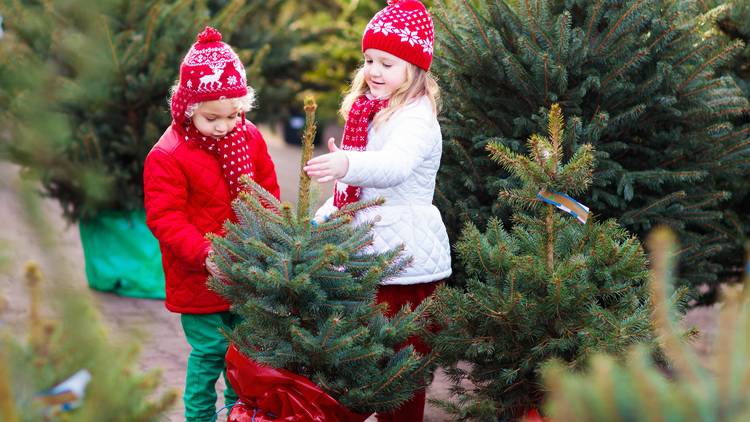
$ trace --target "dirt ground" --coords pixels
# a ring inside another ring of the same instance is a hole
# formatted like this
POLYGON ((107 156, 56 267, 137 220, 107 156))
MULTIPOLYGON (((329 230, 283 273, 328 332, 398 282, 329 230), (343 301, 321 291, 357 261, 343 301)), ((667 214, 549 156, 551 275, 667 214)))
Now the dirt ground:
MULTIPOLYGON (((142 343, 140 365, 143 370, 159 368, 164 372, 161 390, 176 388, 182 390, 189 349, 179 324, 179 315, 168 312, 161 301, 128 298, 100 292, 91 292, 110 331, 118 336, 128 333, 142 343)), ((0 330, 9 329, 22 335, 28 312, 28 300, 21 276, 25 263, 30 260, 41 261, 43 270, 45 252, 39 245, 29 241, 32 229, 27 225, 24 218, 25 210, 16 196, 18 189, 18 168, 5 163, 0 163, 0 220, 5 228, 0 233, 0 245, 9 257, 9 264, 0 274, 0 296, 5 297, 5 310, 0 316, 0 330)), ((74 283, 85 287, 84 259, 77 224, 68 225, 61 217, 58 203, 47 199, 42 204, 42 213, 48 217, 56 244, 64 253, 61 261, 75 277, 74 283)), ((276 164, 282 192, 282 199, 294 201, 297 188, 300 148, 286 144, 266 128, 261 128, 268 140, 270 153, 276 164)), ((712 307, 694 309, 688 314, 685 324, 699 326, 704 333, 704 338, 697 343, 698 351, 705 356, 711 353, 710 345, 714 332, 716 310, 712 307)), ((447 381, 439 373, 427 393, 430 398, 445 398, 447 393, 447 381)), ((438 409, 427 406, 425 420, 430 422, 447 421, 448 417, 438 409)), ((171 421, 182 421, 183 406, 180 400, 164 420, 171 421)), ((321 194, 330 192, 330 185, 321 187, 321 194)))

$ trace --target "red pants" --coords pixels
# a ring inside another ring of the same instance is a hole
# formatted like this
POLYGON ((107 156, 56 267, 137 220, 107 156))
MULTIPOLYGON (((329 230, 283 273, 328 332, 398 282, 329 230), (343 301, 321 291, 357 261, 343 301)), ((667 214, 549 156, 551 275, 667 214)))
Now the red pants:
MULTIPOLYGON (((430 282, 412 285, 386 285, 378 287, 377 298, 377 303, 386 303, 390 306, 385 316, 391 317, 409 302, 412 310, 424 300, 432 294, 440 282, 430 282)), ((426 394, 424 388, 416 393, 414 397, 392 412, 385 414, 375 414, 378 422, 419 422, 423 420, 426 394)), ((402 347, 411 344, 417 352, 424 354, 429 353, 430 349, 419 337, 410 337, 402 347)))

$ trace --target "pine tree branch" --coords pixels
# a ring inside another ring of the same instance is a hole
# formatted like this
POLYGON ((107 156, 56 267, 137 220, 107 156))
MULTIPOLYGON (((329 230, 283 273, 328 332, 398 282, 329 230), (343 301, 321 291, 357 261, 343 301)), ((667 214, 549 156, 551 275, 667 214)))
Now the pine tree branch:
POLYGON ((473 19, 477 29, 480 33, 485 43, 485 48, 491 48, 491 44, 484 30, 484 26, 479 20, 476 14, 473 6, 467 0, 463 0, 464 6, 468 9, 470 14, 473 19))
POLYGON ((374 391, 373 394, 377 394, 378 393, 387 387, 396 380, 399 379, 403 378, 404 373, 407 371, 407 368, 403 367, 398 370, 396 374, 392 375, 389 379, 374 391))
POLYGON ((478 258, 480 264, 485 272, 493 275, 499 277, 501 272, 498 271, 494 271, 489 267, 488 267, 484 261, 482 252, 483 246, 480 238, 476 238, 476 245, 475 254, 478 258))
POLYGON ((357 339, 367 334, 364 327, 355 334, 344 339, 329 349, 323 348, 321 349, 326 353, 331 353, 337 351, 343 347, 348 346, 352 343, 357 339))
POLYGON ((301 157, 299 183, 297 213, 297 220, 302 221, 309 216, 310 208, 310 187, 311 179, 302 169, 312 157, 313 153, 313 144, 317 128, 315 121, 315 113, 317 106, 313 97, 307 97, 304 101, 304 110, 306 116, 302 142, 303 148, 301 157))
POLYGON ((561 16, 560 23, 558 43, 557 61, 562 61, 563 55, 563 46, 567 43, 569 35, 569 29, 570 15, 566 10, 561 16))
POLYGON ((496 311, 489 307, 482 301, 477 299, 477 298, 473 293, 466 294, 468 299, 481 308, 485 311, 480 313, 489 318, 502 320, 503 322, 508 321, 507 312, 500 312, 496 311))
POLYGON ((453 146, 460 152, 463 157, 466 164, 464 167, 464 170, 467 166, 471 169, 474 182, 477 186, 482 186, 482 179, 478 173, 476 168, 471 157, 465 148, 459 143, 457 139, 451 137, 450 141, 453 146))
POLYGON ((545 102, 547 102, 549 97, 549 73, 548 64, 549 58, 547 54, 546 53, 543 57, 543 61, 544 65, 543 68, 544 72, 544 96, 545 102))
POLYGON ((618 19, 614 25, 610 29, 598 46, 595 53, 600 54, 602 47, 606 45, 610 38, 619 28, 623 23, 627 17, 633 13, 641 4, 642 0, 635 0, 632 4, 618 19))
POLYGON ((672 325, 667 306, 668 302, 666 281, 670 278, 670 264, 674 256, 673 246, 675 238, 665 229, 661 229, 652 234, 648 241, 652 256, 652 267, 649 285, 650 286, 654 321, 665 351, 682 374, 692 382, 698 382, 702 375, 693 363, 694 358, 687 350, 676 335, 672 325))
POLYGON ((356 356, 349 358, 341 360, 341 364, 353 363, 358 361, 370 359, 378 356, 380 354, 377 352, 370 352, 363 355, 356 356))
POLYGON ((589 42, 588 43, 590 47, 593 43, 591 38, 592 34, 592 28, 594 27, 594 23, 600 19, 600 13, 602 6, 603 0, 597 0, 589 16, 589 19, 585 35, 585 39, 589 42))
POLYGON ((602 83, 602 92, 606 88, 610 81, 628 70, 634 64, 638 62, 647 55, 648 51, 644 49, 640 49, 630 60, 620 67, 616 69, 607 76, 602 83))
POLYGON ((715 79, 708 83, 707 83, 702 86, 691 91, 677 93, 680 97, 686 99, 709 90, 713 90, 718 87, 722 85, 723 83, 721 79, 715 79))
POLYGON ((702 62, 682 83, 677 86, 676 91, 680 92, 701 73, 708 68, 713 66, 718 65, 727 60, 732 56, 736 54, 736 52, 744 47, 744 44, 738 40, 737 41, 726 47, 709 59, 702 62))
MULTIPOLYGON (((678 67, 682 65, 693 57, 697 55, 710 48, 710 44, 705 43, 695 48, 689 53, 687 54, 676 63, 675 62, 674 67, 678 67)), ((699 57, 700 61, 704 60, 704 57, 699 57)))

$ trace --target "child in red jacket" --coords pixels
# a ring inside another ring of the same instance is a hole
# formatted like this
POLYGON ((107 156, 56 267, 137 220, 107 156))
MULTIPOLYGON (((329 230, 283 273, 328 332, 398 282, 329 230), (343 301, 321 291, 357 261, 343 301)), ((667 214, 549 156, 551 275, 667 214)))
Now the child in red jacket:
MULTIPOLYGON (((230 203, 241 190, 240 176, 247 174, 278 198, 279 190, 274 166, 262 135, 243 115, 252 108, 255 93, 247 84, 244 67, 231 47, 221 41, 221 34, 208 26, 198 37, 181 64, 179 82, 172 88, 171 107, 172 123, 147 156, 144 169, 145 208, 148 226, 160 243, 166 280, 166 308, 180 314, 183 330, 192 349, 188 361, 184 400, 186 421, 210 421, 216 411, 215 383, 224 369, 224 358, 228 345, 219 329, 232 330, 236 317, 229 313, 229 304, 206 287, 208 273, 218 275, 217 269, 208 257, 211 252, 210 242, 204 237, 209 232, 220 233, 224 220, 235 219, 230 203)), ((224 394, 227 405, 234 403, 238 397, 228 384, 224 394)))

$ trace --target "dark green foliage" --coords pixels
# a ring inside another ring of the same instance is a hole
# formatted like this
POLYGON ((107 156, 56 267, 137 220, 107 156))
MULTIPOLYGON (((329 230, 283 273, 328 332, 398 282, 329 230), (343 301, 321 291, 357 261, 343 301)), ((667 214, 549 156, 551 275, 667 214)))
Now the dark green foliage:
MULTIPOLYGON (((682 243, 680 272, 681 282, 694 286, 715 283, 721 264, 715 259, 718 251, 737 244, 737 230, 724 220, 735 183, 748 177, 749 134, 732 124, 732 119, 748 110, 748 103, 730 77, 715 77, 713 71, 743 48, 738 42, 722 46, 702 38, 695 21, 696 9, 693 1, 639 0, 519 0, 514 7, 504 0, 481 2, 438 0, 434 12, 439 39, 435 67, 443 89, 445 105, 441 124, 446 145, 436 198, 452 236, 457 236, 464 219, 483 225, 493 217, 508 219, 495 192, 518 185, 507 173, 497 172, 483 150, 492 137, 515 152, 521 151, 523 139, 544 124, 544 110, 558 101, 568 118, 568 126, 582 143, 590 143, 597 151, 593 186, 580 200, 604 218, 617 218, 620 224, 641 237, 659 223, 675 228, 682 243)), ((578 151, 579 143, 567 140, 563 147, 565 158, 578 151)))
MULTIPOLYGON (((704 33, 716 44, 725 44, 735 42, 742 42, 745 46, 737 55, 717 69, 718 74, 731 76, 742 90, 745 97, 750 98, 750 1, 746 0, 707 0, 699 2, 706 14, 704 33)), ((741 235, 733 248, 722 252, 721 261, 730 264, 725 267, 724 278, 733 278, 738 279, 742 269, 742 246, 750 237, 750 185, 745 178, 732 178, 726 182, 731 185, 732 197, 727 205, 732 210, 724 215, 727 223, 736 227, 736 231, 741 235)), ((750 135, 750 112, 733 118, 732 123, 745 133, 750 135)))
MULTIPOLYGON (((279 122, 289 115, 290 111, 301 107, 303 91, 315 91, 318 87, 303 80, 303 75, 314 67, 326 54, 326 50, 320 47, 324 38, 338 32, 338 28, 330 24, 340 12, 339 2, 334 0, 315 0, 311 1, 293 0, 246 0, 247 6, 233 13, 232 24, 225 28, 228 35, 225 40, 235 47, 244 63, 254 63, 253 67, 248 67, 248 83, 257 89, 259 107, 252 113, 254 121, 279 122), (325 16, 322 22, 316 22, 315 12, 325 16)), ((228 0, 209 0, 210 9, 217 12, 234 1, 228 0)))
MULTIPOLYGON (((291 204, 279 202, 250 179, 246 179, 248 190, 232 204, 239 221, 225 223, 225 236, 212 238, 215 261, 226 277, 210 279, 209 285, 232 304, 232 311, 245 319, 228 336, 243 354, 261 363, 288 370, 308 378, 349 409, 363 413, 393 409, 410 398, 415 391, 424 387, 432 359, 419 356, 410 345, 396 352, 395 348, 410 336, 421 333, 426 323, 424 316, 429 300, 412 312, 406 306, 391 319, 384 317, 382 306, 375 304, 377 284, 401 271, 408 262, 399 249, 380 254, 369 251, 366 246, 372 243, 372 223, 355 226, 351 224, 353 214, 359 210, 379 205, 383 201, 353 204, 332 215, 329 221, 317 225, 311 224, 312 216, 310 208, 309 178, 303 174, 298 209, 293 211, 291 204)), ((308 105, 308 126, 305 137, 305 152, 311 153, 314 129, 310 129, 313 116, 308 105)))
MULTIPOLYGON (((107 199, 111 182, 97 163, 85 159, 85 154, 94 153, 94 145, 74 142, 75 127, 58 103, 77 87, 71 82, 77 74, 91 73, 91 68, 99 64, 98 58, 107 57, 101 46, 92 42, 89 34, 94 32, 93 24, 100 9, 96 7, 82 7, 67 2, 58 4, 59 14, 46 13, 41 4, 12 2, 8 0, 0 3, 0 14, 4 19, 5 35, 0 42, 0 127, 0 158, 10 160, 21 165, 29 175, 41 179, 47 193, 58 198, 71 215, 76 207, 81 214, 107 199), (60 158, 66 151, 71 151, 72 158, 60 158), (53 25, 64 20, 63 15, 70 18, 65 24, 53 25)), ((101 8, 111 7, 113 2, 101 2, 101 8)))
MULTIPOLYGON (((745 97, 750 97, 750 1, 746 0, 705 0, 700 2, 702 12, 708 13, 713 19, 707 23, 715 28, 717 36, 724 42, 740 41, 745 45, 740 53, 723 65, 719 70, 733 77, 744 93, 745 97)), ((744 116, 746 122, 750 121, 750 116, 744 116)))
POLYGON ((750 297, 746 278, 744 295, 734 291, 724 301, 718 321, 719 334, 709 349, 712 353, 708 368, 704 367, 689 346, 682 343, 668 313, 670 309, 666 294, 672 282, 672 255, 675 250, 674 236, 666 230, 661 229, 648 237, 653 266, 650 287, 658 310, 654 314, 654 324, 658 329, 664 345, 664 350, 674 365, 667 377, 662 368, 654 364, 647 351, 640 348, 633 349, 624 363, 609 355, 598 355, 592 358, 584 373, 574 374, 567 371, 563 362, 552 362, 544 368, 544 380, 550 396, 545 407, 552 420, 560 422, 635 421, 642 422, 673 421, 697 421, 704 422, 723 421, 738 422, 750 419, 750 366, 747 359, 750 329, 750 297))
POLYGON ((578 367, 596 350, 619 355, 631 344, 642 342, 652 345, 654 335, 650 325, 651 309, 645 284, 646 258, 638 240, 611 219, 601 223, 590 217, 586 224, 537 199, 536 195, 541 189, 565 193, 574 197, 584 193, 591 183, 594 153, 589 144, 581 144, 563 166, 563 121, 558 105, 552 105, 549 127, 550 140, 534 134, 528 141, 529 156, 516 154, 498 140, 492 140, 488 145, 491 157, 509 172, 521 188, 501 191, 501 200, 512 206, 514 226, 509 230, 497 218, 491 218, 483 232, 473 222, 467 223, 456 246, 459 262, 467 275, 465 290, 450 287, 438 290, 434 304, 438 322, 443 328, 431 344, 452 381, 453 402, 439 403, 459 420, 495 421, 498 417, 513 418, 540 404, 543 392, 538 371, 544 360, 556 357, 570 367, 578 367))
POLYGON ((0 63, 3 73, 2 88, 13 95, 0 95, 3 117, 11 123, 2 146, 2 155, 19 164, 41 179, 45 192, 60 201, 66 217, 72 220, 93 216, 102 209, 130 210, 142 207, 142 169, 145 156, 171 121, 167 100, 169 88, 177 81, 180 61, 204 25, 211 24, 225 31, 232 28, 244 2, 235 0, 211 16, 204 1, 116 0, 94 4, 75 2, 19 2, 5 0, 1 10, 10 40, 1 44, 21 54, 3 54, 0 63), (51 111, 58 121, 54 129, 39 131, 34 127, 52 125, 33 118, 39 114, 35 107, 51 111), (29 72, 45 72, 43 77, 27 78, 29 72))
POLYGON ((328 9, 318 8, 308 18, 308 24, 313 28, 326 28, 330 30, 320 38, 317 44, 305 46, 305 50, 311 50, 317 54, 317 59, 301 78, 305 88, 315 93, 319 105, 319 114, 322 120, 336 120, 341 100, 351 81, 351 76, 362 63, 361 40, 364 29, 370 18, 379 10, 385 6, 385 2, 378 0, 362 0, 358 1, 336 0, 336 7, 328 9))

